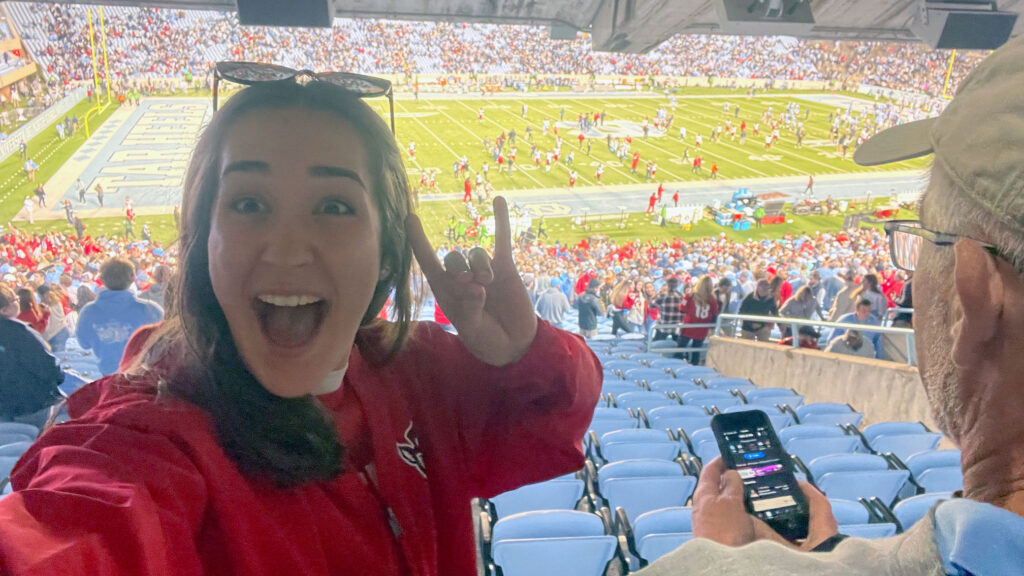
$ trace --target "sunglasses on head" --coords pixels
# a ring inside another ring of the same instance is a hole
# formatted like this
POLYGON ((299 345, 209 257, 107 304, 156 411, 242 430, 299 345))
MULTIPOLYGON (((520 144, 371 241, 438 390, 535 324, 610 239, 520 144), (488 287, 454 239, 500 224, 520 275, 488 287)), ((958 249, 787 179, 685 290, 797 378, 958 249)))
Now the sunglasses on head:
POLYGON ((385 79, 365 75, 343 72, 328 72, 318 73, 307 69, 297 70, 284 66, 251 62, 232 62, 216 62, 214 73, 213 91, 213 110, 218 111, 218 92, 220 80, 225 80, 238 84, 249 86, 260 84, 288 82, 298 82, 302 79, 319 82, 325 82, 341 88, 348 93, 361 98, 369 98, 385 96, 389 99, 390 127, 393 135, 395 131, 393 90, 391 82, 385 79))

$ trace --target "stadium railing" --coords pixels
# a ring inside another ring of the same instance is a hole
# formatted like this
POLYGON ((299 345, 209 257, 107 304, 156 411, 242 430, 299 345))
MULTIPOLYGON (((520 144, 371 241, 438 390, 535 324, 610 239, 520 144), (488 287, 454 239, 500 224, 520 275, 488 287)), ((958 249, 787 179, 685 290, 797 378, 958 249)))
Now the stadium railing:
MULTIPOLYGON (((689 328, 709 328, 713 329, 710 335, 734 337, 740 333, 739 326, 742 321, 764 322, 790 327, 793 334, 797 334, 800 326, 811 326, 817 328, 827 328, 896 335, 906 339, 907 365, 916 366, 916 352, 914 330, 909 328, 896 328, 889 326, 880 326, 831 322, 820 320, 806 320, 784 317, 731 314, 720 314, 715 323, 669 324, 656 323, 648 330, 646 339, 648 352, 662 354, 705 353, 709 348, 708 342, 700 347, 687 348, 671 347, 653 347, 655 332, 689 328)), ((890 314, 914 311, 911 309, 898 308, 890 310, 890 314)), ((792 346, 799 349, 799 339, 794 337, 792 346)), ((891 314, 886 316, 890 319, 887 323, 891 324, 891 314)))

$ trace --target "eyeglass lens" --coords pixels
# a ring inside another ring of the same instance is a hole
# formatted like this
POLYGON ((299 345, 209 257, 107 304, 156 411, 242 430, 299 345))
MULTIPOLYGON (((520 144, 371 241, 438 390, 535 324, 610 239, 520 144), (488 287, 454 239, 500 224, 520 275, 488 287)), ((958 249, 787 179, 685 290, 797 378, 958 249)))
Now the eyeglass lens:
POLYGON ((895 265, 903 269, 910 271, 915 270, 921 246, 924 239, 918 236, 901 231, 893 232, 891 245, 892 257, 895 265))

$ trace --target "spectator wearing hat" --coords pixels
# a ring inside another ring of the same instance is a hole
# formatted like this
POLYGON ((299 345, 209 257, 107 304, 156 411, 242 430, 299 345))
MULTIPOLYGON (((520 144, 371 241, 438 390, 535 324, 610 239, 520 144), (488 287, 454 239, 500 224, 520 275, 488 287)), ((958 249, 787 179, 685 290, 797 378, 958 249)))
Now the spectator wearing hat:
MULTIPOLYGON (((798 348, 819 350, 818 341, 820 333, 812 326, 801 326, 798 330, 798 348)), ((793 336, 788 336, 779 341, 779 345, 793 346, 793 336)))
POLYGON ((556 277, 550 279, 550 287, 542 293, 537 299, 536 308, 538 315, 544 320, 556 326, 561 326, 562 319, 565 313, 569 310, 570 306, 568 299, 562 290, 562 281, 556 277))
POLYGON ((829 321, 835 322, 840 317, 854 311, 855 306, 855 302, 852 297, 853 291, 857 289, 855 281, 855 273, 851 270, 846 270, 838 276, 842 282, 844 287, 839 290, 834 297, 828 317, 829 321))
POLYGON ((1024 362, 1019 343, 1024 342, 1024 216, 1021 168, 1024 158, 1024 37, 1018 37, 989 56, 961 85, 953 101, 939 117, 913 122, 883 132, 858 148, 854 161, 867 166, 934 154, 928 186, 921 203, 920 221, 886 223, 887 232, 907 249, 890 253, 896 266, 914 273, 914 330, 919 342, 918 357, 921 379, 939 429, 961 450, 963 496, 937 502, 915 525, 888 539, 837 538, 837 524, 826 497, 808 485, 803 486, 810 512, 808 537, 800 543, 787 542, 745 511, 743 481, 718 458, 705 465, 693 499, 693 539, 638 573, 645 576, 742 574, 752 572, 793 575, 908 574, 1004 575, 1019 574, 1024 553, 1024 418, 1024 395, 1020 394, 1024 362), (835 546, 830 553, 805 554, 823 543, 835 546))
POLYGON ((578 296, 573 304, 578 309, 578 322, 581 335, 586 338, 591 338, 597 335, 597 317, 605 315, 605 307, 601 300, 596 293, 601 283, 596 277, 589 279, 586 290, 582 294, 578 296))

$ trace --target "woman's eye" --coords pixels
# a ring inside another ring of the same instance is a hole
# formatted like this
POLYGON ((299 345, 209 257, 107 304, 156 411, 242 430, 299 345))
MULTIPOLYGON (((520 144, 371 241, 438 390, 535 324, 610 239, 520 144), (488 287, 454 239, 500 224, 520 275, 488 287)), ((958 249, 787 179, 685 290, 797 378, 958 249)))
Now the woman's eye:
POLYGON ((318 213, 329 215, 343 215, 352 214, 353 211, 349 205, 343 201, 335 199, 328 199, 323 202, 318 209, 318 213))
POLYGON ((254 198, 248 197, 243 197, 233 201, 231 205, 232 209, 241 214, 255 214, 265 212, 266 208, 262 202, 254 198))

